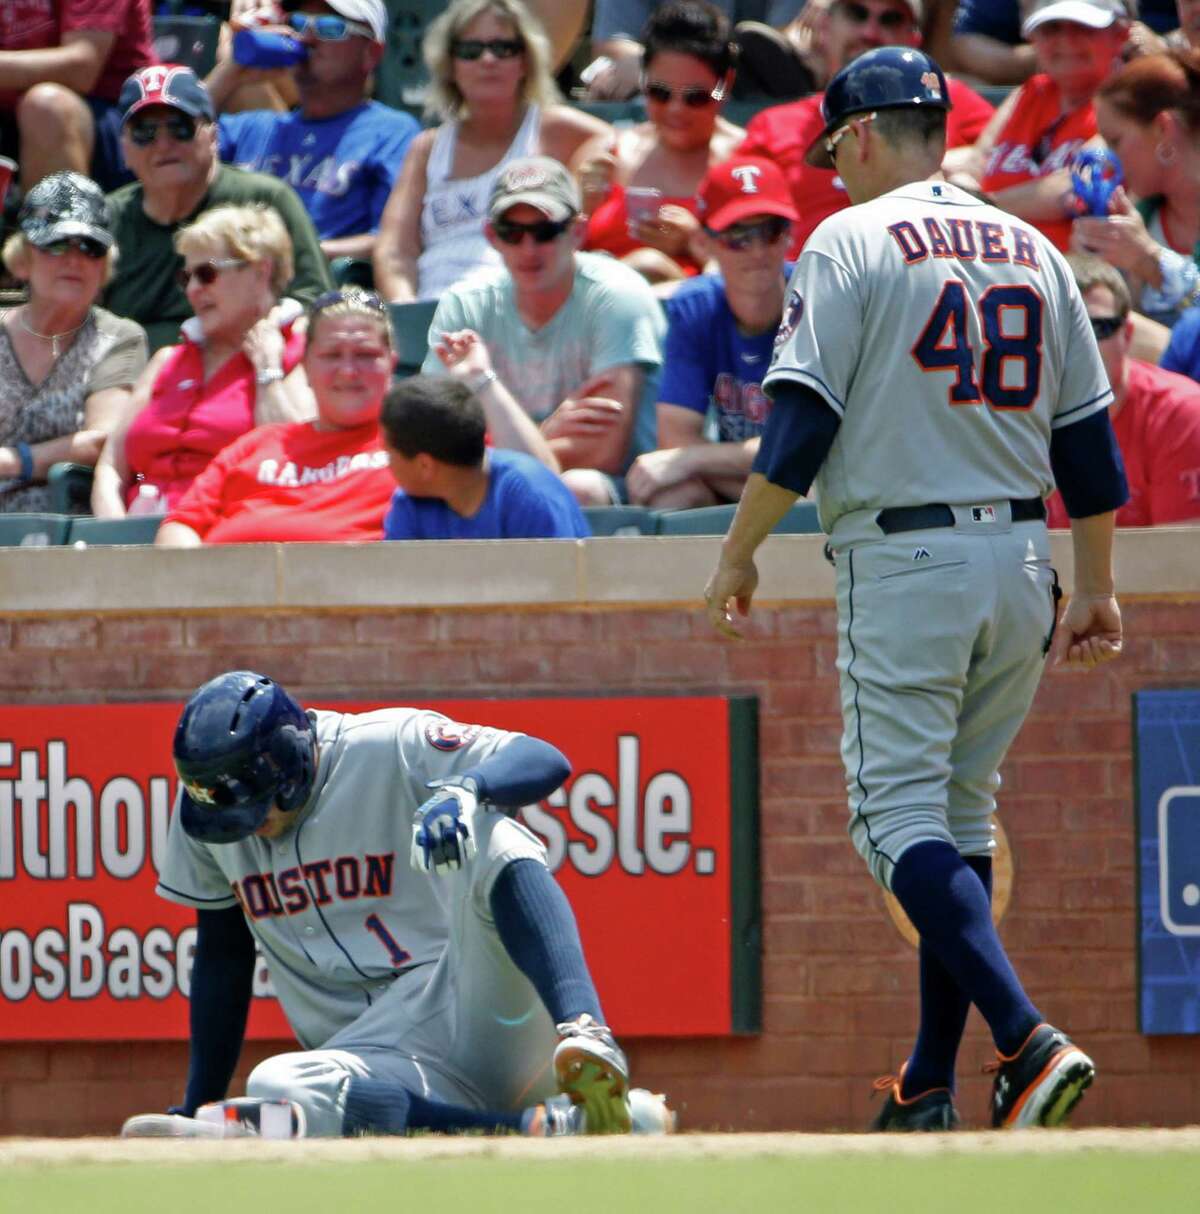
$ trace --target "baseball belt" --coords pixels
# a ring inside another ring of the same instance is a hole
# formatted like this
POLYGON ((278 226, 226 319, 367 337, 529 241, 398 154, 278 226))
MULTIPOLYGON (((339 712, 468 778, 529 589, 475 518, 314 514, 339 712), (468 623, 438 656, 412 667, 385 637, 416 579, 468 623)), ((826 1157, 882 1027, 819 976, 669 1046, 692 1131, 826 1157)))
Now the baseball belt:
MULTIPOLYGON (((881 531, 889 535, 902 532, 950 527, 955 525, 954 512, 947 503, 931 503, 912 507, 891 507, 883 509, 876 515, 876 521, 881 531)), ((1012 523, 1041 520, 1046 518, 1046 506, 1040 497, 1026 499, 1014 499, 1009 502, 1012 523)))

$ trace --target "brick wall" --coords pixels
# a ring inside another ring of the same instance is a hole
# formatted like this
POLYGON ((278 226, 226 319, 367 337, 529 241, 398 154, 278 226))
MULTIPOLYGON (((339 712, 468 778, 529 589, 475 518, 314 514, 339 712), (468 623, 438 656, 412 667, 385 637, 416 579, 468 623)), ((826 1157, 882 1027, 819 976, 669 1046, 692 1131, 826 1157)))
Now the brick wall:
MULTIPOLYGON (((915 1023, 915 954, 899 935, 845 835, 832 605, 760 606, 748 642, 735 646, 714 638, 698 610, 678 608, 438 610, 131 614, 121 612, 0 619, 0 701, 7 703, 181 698, 215 671, 243 665, 270 671, 299 696, 378 697, 680 691, 750 692, 760 697, 764 937, 764 1032, 753 1040, 628 1042, 638 1083, 668 1091, 688 1127, 766 1130, 857 1128, 870 1119, 872 1080, 904 1059, 915 1023)), ((1097 1061, 1101 1077, 1076 1117, 1077 1124, 1178 1124, 1200 1120, 1200 1038, 1141 1038, 1136 1029, 1135 883, 1130 748, 1130 695, 1135 689, 1200 680, 1200 618, 1193 602, 1163 599, 1126 603, 1129 644, 1126 659, 1089 675, 1050 674, 1005 768, 1000 808, 1016 861, 1015 890, 1001 930, 1032 996, 1049 1018, 1074 1032, 1097 1061)), ((110 1133, 128 1113, 163 1107, 180 1095, 187 1048, 178 1044, 0 1045, 0 1135, 110 1133)), ((960 1063, 960 1106, 971 1125, 985 1124, 987 1082, 978 1072, 990 1053, 985 1031, 973 1015, 960 1063)), ((246 1049, 239 1075, 277 1047, 259 1044, 246 1049)))

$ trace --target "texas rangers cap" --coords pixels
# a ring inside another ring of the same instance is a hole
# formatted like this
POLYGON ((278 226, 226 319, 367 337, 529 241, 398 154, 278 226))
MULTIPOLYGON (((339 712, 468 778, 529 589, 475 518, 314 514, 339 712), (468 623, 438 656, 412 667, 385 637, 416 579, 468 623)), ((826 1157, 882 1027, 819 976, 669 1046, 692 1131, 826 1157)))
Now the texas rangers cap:
POLYGON ((541 211, 554 221, 561 221, 578 214, 583 206, 578 186, 573 176, 560 161, 542 155, 513 160, 499 173, 493 185, 488 204, 488 218, 494 220, 515 205, 527 204, 541 211))
POLYGON ((1030 33, 1048 22, 1059 21, 1082 25, 1096 30, 1109 28, 1116 20, 1129 19, 1129 10, 1124 0, 1052 0, 1039 8, 1026 19, 1022 27, 1022 37, 1028 37, 1030 33))
MULTIPOLYGON (((339 15, 349 20, 359 22, 369 27, 373 31, 375 42, 386 43, 388 20, 383 0, 325 0, 329 8, 339 15)), ((286 0, 282 7, 289 12, 299 7, 303 0, 286 0)))
POLYGON ((777 165, 764 159, 736 156, 709 169, 698 190, 699 217, 706 228, 719 232, 740 221, 759 215, 778 216, 793 221, 799 219, 787 182, 777 165))
POLYGON ((18 226, 28 241, 39 248, 73 236, 89 238, 108 248, 114 243, 111 227, 111 215, 104 193, 98 185, 88 177, 74 171, 58 171, 43 178, 25 194, 18 216, 18 226))
POLYGON ((161 64, 143 68, 131 75, 122 86, 118 101, 124 123, 140 110, 155 105, 173 107, 193 117, 214 121, 215 110, 207 89, 190 67, 177 64, 161 64))

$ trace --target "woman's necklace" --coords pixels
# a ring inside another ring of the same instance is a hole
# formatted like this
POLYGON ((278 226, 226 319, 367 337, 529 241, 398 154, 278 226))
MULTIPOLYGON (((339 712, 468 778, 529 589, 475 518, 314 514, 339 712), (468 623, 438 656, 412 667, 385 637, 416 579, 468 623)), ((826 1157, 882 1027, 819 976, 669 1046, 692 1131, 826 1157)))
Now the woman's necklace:
POLYGON ((75 327, 56 334, 44 334, 37 331, 29 325, 26 319, 24 307, 19 314, 20 325, 30 334, 40 339, 51 343, 52 356, 56 361, 61 351, 59 345, 60 340, 71 336, 78 332, 86 322, 86 319, 75 327))

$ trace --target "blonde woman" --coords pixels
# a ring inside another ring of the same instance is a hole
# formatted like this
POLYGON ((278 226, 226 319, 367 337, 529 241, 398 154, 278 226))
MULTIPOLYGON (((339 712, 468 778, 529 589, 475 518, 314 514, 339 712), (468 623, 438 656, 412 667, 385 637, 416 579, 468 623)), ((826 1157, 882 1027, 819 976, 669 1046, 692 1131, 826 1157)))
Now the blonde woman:
POLYGON ((139 325, 96 306, 95 301, 110 275, 117 254, 105 195, 91 179, 66 170, 45 177, 26 194, 15 233, 4 243, 3 260, 10 273, 28 284, 28 301, 0 315, 0 511, 39 512, 50 509, 50 491, 45 482, 49 466, 61 460, 93 466, 108 434, 128 406, 132 387, 147 361, 147 338, 139 325))
POLYGON ((97 465, 92 504, 96 516, 121 517, 131 508, 140 513, 162 513, 180 499, 196 476, 221 448, 256 425, 312 415, 311 399, 300 363, 305 341, 298 321, 303 309, 295 301, 278 299, 293 275, 292 244, 282 220, 273 209, 260 205, 213 207, 175 235, 175 248, 185 261, 179 277, 194 315, 181 328, 182 343, 156 352, 137 384, 125 420, 112 434, 97 465))
POLYGON ((397 302, 435 298, 477 268, 499 266, 499 256, 484 237, 483 223, 491 187, 504 164, 516 159, 542 153, 567 164, 586 140, 614 134, 607 123, 562 104, 551 75, 549 44, 540 25, 519 0, 456 0, 430 27, 423 46, 432 81, 426 105, 427 113, 444 121, 415 137, 382 217, 374 260, 376 285, 385 298, 397 302))

